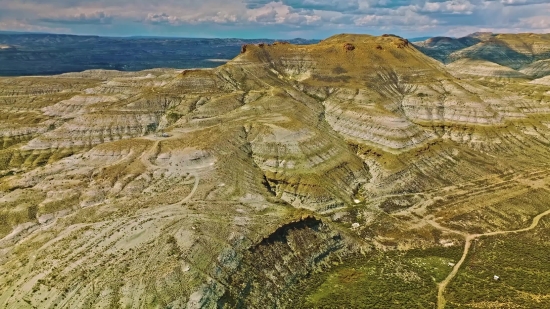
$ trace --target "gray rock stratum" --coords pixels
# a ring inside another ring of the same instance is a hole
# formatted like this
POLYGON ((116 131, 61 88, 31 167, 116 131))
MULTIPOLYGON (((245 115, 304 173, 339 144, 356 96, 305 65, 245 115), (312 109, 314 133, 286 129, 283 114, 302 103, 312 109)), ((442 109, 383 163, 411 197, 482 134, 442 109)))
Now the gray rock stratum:
MULTIPOLYGON (((10 308, 273 308, 315 307, 317 299, 302 290, 304 286, 315 287, 316 275, 333 273, 351 261, 374 261, 373 257, 424 249, 461 250, 462 234, 516 229, 549 207, 550 85, 545 77, 531 82, 531 74, 476 60, 460 60, 447 66, 421 53, 405 39, 393 36, 338 35, 309 46, 282 44, 246 46, 238 57, 215 69, 181 71, 160 69, 132 73, 96 70, 48 77, 0 78, 0 275, 0 306, 10 308), (530 197, 530 204, 519 207, 515 201, 530 197)), ((437 282, 447 275, 421 283, 428 290, 426 307, 436 305, 437 282)), ((425 278, 411 270, 395 275, 409 285, 425 278)), ((545 53, 550 47, 538 44, 536 50, 545 53)), ((388 285, 385 289, 399 291, 399 285, 388 285)))

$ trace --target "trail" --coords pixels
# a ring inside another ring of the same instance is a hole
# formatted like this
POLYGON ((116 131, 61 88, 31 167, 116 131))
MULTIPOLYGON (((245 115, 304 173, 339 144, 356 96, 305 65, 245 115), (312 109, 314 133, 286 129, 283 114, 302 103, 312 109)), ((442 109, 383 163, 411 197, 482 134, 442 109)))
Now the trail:
MULTIPOLYGON (((150 169, 154 169, 159 168, 153 164, 152 164, 150 160, 154 157, 158 149, 158 146, 160 142, 158 139, 148 151, 144 152, 140 159, 141 159, 141 161, 146 167, 150 169)), ((195 176, 194 177, 194 186, 192 190, 189 195, 182 200, 175 204, 180 205, 190 200, 194 195, 198 187, 200 179, 198 175, 198 174, 193 173, 189 175, 195 176)), ((187 185, 187 182, 182 183, 187 185)))
POLYGON ((195 180, 193 189, 192 190, 189 195, 179 202, 180 205, 190 200, 194 195, 198 187, 200 179, 198 175, 194 175, 195 180))
MULTIPOLYGON (((463 254, 461 258, 457 264, 453 268, 450 274, 441 282, 438 285, 437 308, 442 309, 445 307, 446 302, 444 296, 445 289, 452 279, 456 276, 461 266, 464 262, 468 254, 473 240, 483 236, 491 236, 523 232, 531 230, 537 227, 541 219, 545 216, 550 215, 550 209, 533 218, 533 221, 529 227, 516 230, 488 232, 489 233, 466 235, 465 240, 465 244, 463 254)), ((457 233, 461 233, 454 231, 457 233)))
POLYGON ((143 163, 145 167, 149 169, 153 169, 158 168, 153 164, 152 164, 150 160, 154 157, 156 156, 158 147, 160 142, 161 141, 156 141, 151 148, 143 153, 140 158, 141 162, 143 163))
MULTIPOLYGON (((158 139, 152 139, 156 141, 150 148, 141 155, 140 159, 143 164, 149 169, 153 170, 160 168, 152 163, 151 159, 157 156, 159 151, 159 144, 163 141, 174 139, 178 138, 184 135, 186 132, 171 131, 171 136, 166 138, 158 139)), ((189 173, 188 178, 193 175, 194 179, 194 185, 192 191, 185 198, 178 202, 173 204, 169 205, 170 206, 182 205, 183 203, 187 202, 193 197, 197 190, 199 185, 200 180, 199 173, 191 170, 189 173)), ((181 184, 191 184, 191 182, 186 181, 181 184)), ((147 138, 146 136, 142 138, 147 138)))

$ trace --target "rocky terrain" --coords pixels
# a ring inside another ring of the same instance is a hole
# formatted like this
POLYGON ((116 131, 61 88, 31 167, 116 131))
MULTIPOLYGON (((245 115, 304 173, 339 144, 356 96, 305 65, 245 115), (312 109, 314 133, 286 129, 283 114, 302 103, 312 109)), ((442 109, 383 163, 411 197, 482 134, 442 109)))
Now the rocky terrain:
MULTIPOLYGON (((134 72, 96 70, 45 77, 0 78, 0 306, 8 308, 535 308, 550 306, 547 257, 550 201, 550 81, 542 74, 545 60, 497 62, 473 57, 459 57, 447 66, 420 52, 412 43, 398 36, 337 35, 310 46, 280 42, 244 45, 236 58, 214 69, 156 69, 134 72)), ((534 44, 541 56, 550 45, 534 44)), ((472 40, 494 40, 478 33, 472 40)))

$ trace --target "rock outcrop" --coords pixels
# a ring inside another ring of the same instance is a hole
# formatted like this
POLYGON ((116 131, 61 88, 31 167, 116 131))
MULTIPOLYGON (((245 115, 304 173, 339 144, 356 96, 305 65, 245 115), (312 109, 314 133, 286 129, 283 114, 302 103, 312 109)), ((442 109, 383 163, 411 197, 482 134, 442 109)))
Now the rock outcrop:
POLYGON ((345 43, 344 46, 344 50, 348 51, 352 51, 356 48, 355 47, 354 45, 349 43, 345 43))

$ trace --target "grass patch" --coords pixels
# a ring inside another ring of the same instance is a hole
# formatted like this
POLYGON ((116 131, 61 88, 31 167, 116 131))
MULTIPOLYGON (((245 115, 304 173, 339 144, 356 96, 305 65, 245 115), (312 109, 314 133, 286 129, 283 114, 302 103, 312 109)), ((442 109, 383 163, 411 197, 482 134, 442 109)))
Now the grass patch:
POLYGON ((419 249, 403 252, 380 252, 368 257, 359 257, 346 261, 342 264, 334 267, 326 272, 311 275, 309 278, 299 284, 298 291, 302 290, 302 295, 297 297, 293 302, 291 307, 296 308, 435 308, 437 292, 437 283, 445 278, 452 269, 447 263, 458 261, 461 253, 461 248, 439 248, 419 249))
POLYGON ((528 232, 483 238, 474 243, 462 269, 448 287, 446 298, 449 304, 449 308, 479 308, 484 305, 493 304, 495 308, 550 308, 550 261, 549 257, 550 247, 550 220, 547 218, 540 222, 540 227, 528 232), (494 275, 500 276, 500 281, 493 280, 494 275))

